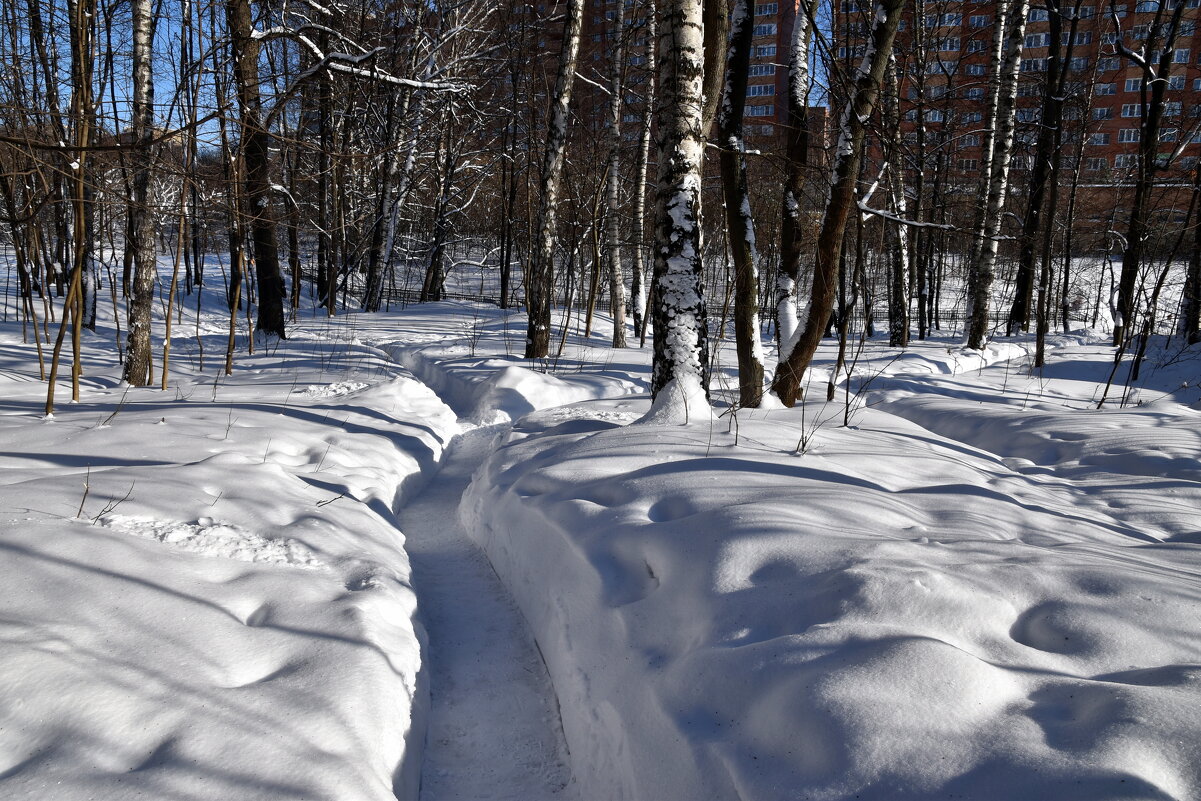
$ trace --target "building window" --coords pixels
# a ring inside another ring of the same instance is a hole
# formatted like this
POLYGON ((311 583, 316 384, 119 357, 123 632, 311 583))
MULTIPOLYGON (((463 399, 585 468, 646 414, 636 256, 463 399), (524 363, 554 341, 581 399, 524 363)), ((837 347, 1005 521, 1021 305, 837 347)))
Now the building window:
POLYGON ((1048 58, 1034 58, 1032 59, 1023 59, 1020 66, 1021 72, 1044 72, 1047 70, 1048 58))
POLYGON ((986 43, 982 40, 976 39, 968 40, 967 47, 967 52, 971 53, 976 52, 983 52, 986 48, 986 43))
POLYGON ((757 4, 754 9, 755 16, 771 16, 779 14, 779 7, 778 3, 764 3, 762 4, 757 4))
POLYGON ((1116 95, 1116 85, 1113 83, 1099 83, 1095 85, 1095 94, 1101 96, 1112 95, 1116 95))
POLYGON ((1168 80, 1168 90, 1185 90, 1186 81, 1184 76, 1170 76, 1168 80))
POLYGON ((940 16, 939 23, 940 26, 960 26, 962 23, 962 15, 959 13, 945 13, 940 16))
POLYGON ((1118 154, 1114 160, 1114 167, 1117 169, 1122 169, 1134 167, 1138 158, 1133 154, 1118 154))
POLYGON ((935 109, 930 109, 925 112, 924 119, 928 122, 943 122, 945 118, 944 114, 941 110, 935 109))
POLYGON ((1135 13, 1153 13, 1158 10, 1159 4, 1158 0, 1141 0, 1135 4, 1135 13))
POLYGON ((754 56, 757 58, 774 58, 777 53, 777 46, 773 44, 774 45, 756 45, 754 48, 754 56))
POLYGON ((1171 128, 1169 129, 1164 129, 1160 132, 1159 141, 1166 143, 1173 143, 1177 141, 1178 137, 1178 129, 1171 128))
POLYGON ((961 141, 961 146, 965 148, 971 148, 978 147, 980 143, 978 135, 973 134, 962 136, 961 141))
POLYGON ((1089 65, 1089 61, 1087 57, 1074 57, 1069 60, 1069 70, 1076 71, 1082 71, 1087 69, 1089 65))
POLYGON ((1113 107, 1097 107, 1092 109, 1092 120, 1106 120, 1113 119, 1113 107))
POLYGON ((938 49, 945 52, 957 52, 960 48, 960 41, 959 37, 948 37, 941 40, 938 44, 938 49))
POLYGON ((1122 117, 1130 118, 1142 116, 1142 105, 1137 103, 1131 104, 1123 104, 1121 114, 1122 117))
POLYGON ((1184 157, 1179 160, 1179 166, 1184 170, 1193 170, 1197 165, 1198 161, 1198 157, 1184 157))
POLYGON ((1100 39, 1102 44, 1115 44, 1119 36, 1114 32, 1103 32, 1100 39))
POLYGON ((1120 4, 1115 7, 1114 12, 1115 16, 1119 18, 1125 18, 1127 15, 1127 4, 1120 4))
POLYGON ((984 76, 986 73, 986 69, 985 65, 979 64, 970 64, 966 66, 966 74, 970 76, 984 76))
POLYGON ((1141 90, 1142 86, 1142 78, 1127 78, 1124 87, 1126 92, 1136 92, 1141 90))
POLYGON ((1132 26, 1131 35, 1135 40, 1144 40, 1148 38, 1150 31, 1150 26, 1146 24, 1132 26))
POLYGON ((1090 135, 1087 143, 1090 145, 1109 145, 1110 137, 1108 133, 1094 133, 1090 135))
POLYGON ((962 122, 969 124, 982 122, 982 112, 976 111, 962 113, 962 122))
POLYGON ((958 165, 959 169, 965 171, 974 171, 978 169, 978 163, 977 159, 958 159, 958 165))
POLYGON ((1190 49, 1184 48, 1179 49, 1175 49, 1173 56, 1173 63, 1188 63, 1190 54, 1190 49))
POLYGON ((1024 45, 1027 48, 1035 48, 1048 46, 1050 42, 1050 34, 1046 33, 1037 33, 1033 34, 1029 34, 1025 36, 1024 45))
POLYGON ((1086 169, 1092 171, 1102 171, 1108 169, 1108 160, 1103 157, 1091 157, 1086 159, 1086 169))
POLYGON ((1163 116, 1166 118, 1179 117, 1182 115, 1183 105, 1181 101, 1169 101, 1164 103, 1164 107, 1163 116))
POLYGON ((973 28, 984 28, 988 26, 990 18, 988 15, 971 15, 969 19, 969 25, 973 28))
POLYGON ((1121 143, 1136 143, 1140 141, 1141 130, 1137 128, 1126 128, 1119 131, 1118 141, 1121 143))
POLYGON ((983 100, 985 96, 985 90, 982 88, 971 88, 966 91, 965 95, 968 100, 979 101, 983 100))
POLYGON ((764 24, 755 25, 753 29, 753 36, 776 36, 777 26, 773 23, 768 23, 764 24))
POLYGON ((1036 108, 1021 108, 1016 110, 1016 119, 1020 122, 1036 122, 1040 117, 1040 109, 1036 108))
POLYGON ((1079 10, 1079 19, 1090 19, 1094 17, 1095 13, 1094 7, 1090 6, 1082 6, 1079 10))
POLYGON ((749 67, 748 75, 753 77, 774 75, 776 72, 776 64, 754 64, 749 67))
POLYGON ((1097 64, 1097 70, 1103 72, 1116 70, 1120 68, 1120 60, 1116 57, 1103 57, 1098 59, 1097 64))
POLYGON ((747 97, 771 96, 775 94, 775 84, 755 84, 747 87, 747 97))
POLYGON ((756 117, 774 116, 774 105, 770 104, 766 105, 755 105, 747 106, 745 112, 745 116, 756 117))
POLYGON ((1045 9, 1030 9, 1028 16, 1028 22, 1043 22, 1048 21, 1048 11, 1045 9))

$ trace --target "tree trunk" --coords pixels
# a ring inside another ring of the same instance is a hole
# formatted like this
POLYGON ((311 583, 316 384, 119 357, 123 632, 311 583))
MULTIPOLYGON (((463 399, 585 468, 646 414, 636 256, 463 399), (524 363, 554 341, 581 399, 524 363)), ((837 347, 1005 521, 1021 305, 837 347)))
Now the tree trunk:
POLYGON ((702 83, 705 58, 702 0, 664 0, 659 25, 661 62, 659 71, 661 99, 657 117, 658 177, 656 196, 656 242, 654 268, 654 349, 651 394, 656 395, 674 380, 686 394, 707 389, 708 373, 707 329, 704 303, 701 219, 701 170, 705 140, 702 83))
POLYGON ((624 90, 625 51, 623 44, 626 35, 624 5, 624 1, 617 3, 613 37, 612 72, 610 87, 610 119, 611 149, 608 161, 607 192, 606 247, 609 263, 610 304, 613 324, 612 348, 626 348, 625 314, 626 310, 625 291, 621 249, 620 178, 621 121, 624 90))
POLYGON ((154 224, 148 207, 150 178, 152 166, 153 112, 154 90, 152 64, 155 23, 150 0, 131 0, 131 12, 133 19, 133 109, 132 120, 135 148, 132 158, 133 169, 132 192, 128 211, 134 266, 129 298, 127 351, 123 377, 132 386, 148 386, 151 382, 151 316, 157 272, 155 258, 154 224))
POLYGON ((788 97, 788 121, 781 233, 781 263, 775 289, 778 352, 782 354, 791 348, 797 329, 797 295, 804 241, 801 213, 805 174, 808 164, 810 133, 808 129, 807 107, 810 87, 809 50, 812 27, 808 0, 798 4, 789 56, 788 97))
POLYGON ((583 0, 567 0, 563 38, 544 153, 538 211, 538 244, 533 253, 529 273, 526 278, 528 321, 525 358, 544 358, 548 356, 554 276, 553 262, 556 244, 556 209, 567 138, 567 119, 574 81, 583 14, 583 0))
POLYGON ((764 373, 759 336, 758 311, 758 259, 748 186, 743 135, 743 118, 753 35, 753 12, 748 0, 735 0, 730 26, 730 42, 725 80, 725 94, 718 113, 718 136, 726 218, 727 237, 735 274, 734 321, 739 380, 739 405, 745 407, 758 407, 764 388, 764 373))
POLYGON ((646 0, 647 22, 645 53, 647 76, 640 135, 639 153, 636 171, 633 224, 635 232, 633 254, 632 286, 633 314, 635 332, 641 343, 645 344, 648 304, 644 258, 645 249, 644 244, 646 226, 646 202, 649 156, 655 109, 657 68, 656 59, 657 37, 657 10, 655 0, 646 0))
POLYGON ((801 380, 817 348, 833 307, 838 279, 838 261, 847 219, 856 203, 855 193, 866 125, 875 108, 903 6, 903 0, 877 0, 873 26, 866 54, 854 74, 849 97, 842 109, 831 175, 831 187, 818 237, 813 280, 805 324, 792 348, 782 354, 772 389, 786 406, 794 406, 800 394, 801 380))

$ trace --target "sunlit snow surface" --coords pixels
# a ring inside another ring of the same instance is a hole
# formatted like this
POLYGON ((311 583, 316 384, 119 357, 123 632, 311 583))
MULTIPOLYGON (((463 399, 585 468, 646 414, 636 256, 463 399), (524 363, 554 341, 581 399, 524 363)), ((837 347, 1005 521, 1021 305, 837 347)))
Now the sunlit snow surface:
MULTIPOLYGON (((6 324, 0 346, 0 791, 5 798, 381 798, 413 796, 423 737, 420 636, 403 542, 392 517, 435 466, 459 416, 495 427, 496 450, 477 470, 460 515, 523 610, 551 672, 579 799, 1012 799, 1201 798, 1201 440, 1201 354, 1158 351, 1131 392, 1122 367, 1104 409, 1096 410, 1112 359, 1100 336, 1053 337, 1050 365, 1033 376, 1023 346, 1001 342, 979 357, 948 339, 916 344, 904 355, 870 342, 858 359, 848 428, 840 385, 835 403, 732 415, 721 402, 731 385, 732 348, 717 349, 716 415, 647 414, 648 350, 610 351, 605 327, 584 338, 574 318, 561 355, 539 362, 522 361, 524 318, 480 305, 447 302, 374 317, 304 321, 287 344, 239 358, 234 377, 217 377, 221 317, 205 323, 207 363, 201 372, 190 332, 175 341, 172 391, 123 390, 110 355, 113 330, 89 336, 83 400, 41 420, 44 387, 17 325, 6 324)), ((810 377, 809 397, 825 397, 828 345, 810 377)))
POLYGON ((308 322, 287 341, 247 357, 241 337, 234 376, 222 376, 220 306, 214 305, 203 373, 190 330, 174 342, 171 390, 122 388, 111 354, 112 327, 85 336, 85 377, 78 405, 62 384, 54 420, 42 421, 46 385, 39 383, 32 345, 21 345, 19 327, 7 323, 0 338, 0 774, 0 797, 62 801, 97 798, 212 799, 385 799, 415 793, 424 732, 420 644, 408 563, 391 513, 436 466, 444 442, 456 431, 455 416, 433 394, 377 350, 354 342, 353 324, 308 322))

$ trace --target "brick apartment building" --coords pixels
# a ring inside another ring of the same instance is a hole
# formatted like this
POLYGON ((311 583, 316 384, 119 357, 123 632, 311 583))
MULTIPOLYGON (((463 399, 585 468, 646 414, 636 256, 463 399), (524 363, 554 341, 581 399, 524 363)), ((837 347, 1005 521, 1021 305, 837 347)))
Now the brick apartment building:
MULTIPOLYGON (((1076 21, 1063 21, 1061 57, 1071 44, 1060 156, 1064 182, 1074 181, 1080 201, 1078 219, 1104 225, 1124 205, 1137 160, 1144 112, 1141 69, 1117 51, 1118 38, 1133 50, 1165 41, 1164 31, 1155 29, 1160 0, 1120 3, 1083 0, 1076 21)), ((905 12, 895 44, 896 59, 905 67, 899 88, 906 167, 941 176, 952 189, 968 195, 979 191, 982 130, 988 110, 990 55, 997 4, 988 0, 944 0, 905 12)), ((1164 219, 1180 219, 1188 204, 1189 186, 1201 152, 1201 43, 1197 29, 1201 0, 1165 0, 1160 25, 1170 19, 1175 2, 1184 2, 1179 35, 1174 43, 1158 157, 1161 167, 1156 202, 1164 219)), ((1046 8, 1031 8, 1023 44, 1012 177, 1015 196, 1022 195, 1032 163, 1049 60, 1050 25, 1046 8)), ((843 0, 835 4, 833 22, 835 55, 848 68, 861 57, 867 32, 865 0, 843 0)))

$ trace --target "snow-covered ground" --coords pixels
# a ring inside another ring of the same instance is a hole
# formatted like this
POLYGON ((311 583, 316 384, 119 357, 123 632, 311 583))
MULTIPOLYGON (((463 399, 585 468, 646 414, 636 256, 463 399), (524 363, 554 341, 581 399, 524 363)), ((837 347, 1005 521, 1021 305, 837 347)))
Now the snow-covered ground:
MULTIPOLYGON (((201 319, 208 362, 201 371, 191 330, 176 341, 170 392, 119 387, 108 327, 88 337, 83 398, 42 420, 45 386, 17 325, 0 328, 0 602, 0 794, 15 798, 414 798, 424 756, 424 798, 831 799, 1201 799, 1201 351, 1157 350, 1130 387, 1124 365, 1099 410, 1112 358, 1100 335, 1054 336, 1049 366, 1032 375, 1024 343, 1001 342, 979 357, 946 340, 918 343, 902 354, 870 341, 856 359, 851 392, 790 410, 732 411, 720 404, 734 362, 728 342, 718 347, 717 414, 696 410, 682 426, 647 419, 648 350, 611 351, 603 325, 587 339, 574 323, 558 356, 537 364, 520 360, 525 318, 477 304, 449 301, 381 315, 302 320, 286 344, 238 358, 234 376, 219 376, 220 316, 201 319), (453 520, 457 514, 501 581, 492 581, 453 520), (449 449, 447 472, 420 494, 449 449), (411 528, 413 572, 404 545, 411 528)), ((832 351, 823 350, 808 395, 823 398, 832 351)))

